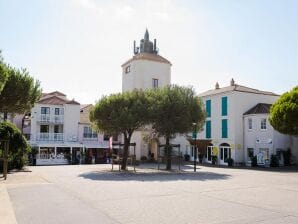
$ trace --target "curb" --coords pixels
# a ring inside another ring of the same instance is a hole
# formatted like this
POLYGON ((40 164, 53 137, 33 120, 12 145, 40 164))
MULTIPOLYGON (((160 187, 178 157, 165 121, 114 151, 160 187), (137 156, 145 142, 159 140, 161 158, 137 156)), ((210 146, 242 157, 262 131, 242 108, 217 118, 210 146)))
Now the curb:
POLYGON ((12 206, 9 195, 5 186, 0 184, 0 215, 1 219, 0 223, 11 224, 17 224, 17 223, 13 207, 12 206))

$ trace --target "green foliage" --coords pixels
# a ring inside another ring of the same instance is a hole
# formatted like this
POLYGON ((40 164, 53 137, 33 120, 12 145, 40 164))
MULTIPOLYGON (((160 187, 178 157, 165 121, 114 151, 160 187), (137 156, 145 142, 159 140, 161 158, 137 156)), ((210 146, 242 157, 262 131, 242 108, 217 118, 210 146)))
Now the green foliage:
POLYGON ((171 85, 163 88, 153 89, 148 93, 151 100, 151 117, 150 119, 153 127, 161 137, 162 136, 166 138, 166 148, 165 146, 167 157, 167 169, 171 169, 171 153, 172 149, 170 145, 170 138, 174 138, 176 134, 183 134, 191 132, 194 128, 194 123, 196 123, 196 130, 200 130, 204 123, 205 117, 205 113, 203 109, 202 102, 199 97, 196 96, 194 91, 192 88, 182 87, 175 85, 171 85))
POLYGON ((228 166, 231 166, 229 167, 233 166, 234 162, 235 161, 231 158, 228 158, 227 160, 228 166))
POLYGON ((1 55, 1 50, 0 53, 0 94, 7 80, 8 74, 7 68, 4 63, 3 60, 2 56, 1 55))
POLYGON ((134 131, 148 123, 150 110, 148 110, 149 103, 148 98, 144 92, 140 90, 136 90, 134 91, 121 93, 103 97, 97 102, 95 106, 90 112, 90 119, 93 123, 96 128, 109 134, 117 134, 122 133, 124 136, 124 147, 123 160, 121 168, 122 170, 126 169, 126 162, 128 155, 128 149, 130 142, 131 137, 134 131))
POLYGON ((7 113, 23 113, 30 110, 34 105, 35 102, 40 98, 41 94, 41 90, 39 82, 34 80, 25 69, 20 70, 7 66, 8 71, 9 75, 7 80, 1 93, 0 94, 0 112, 7 113))
POLYGON ((287 151, 282 151, 284 159, 284 165, 286 166, 290 166, 291 165, 291 161, 292 155, 290 147, 289 149, 288 147, 287 151))
POLYGON ((9 122, 1 122, 0 125, 0 139, 9 140, 9 147, 8 156, 10 163, 10 168, 21 168, 24 164, 24 160, 23 155, 28 152, 29 152, 30 148, 29 143, 28 145, 27 141, 18 128, 13 124, 9 122))
POLYGON ((252 156, 251 159, 251 165, 252 167, 256 167, 257 165, 257 156, 252 156))
POLYGON ((212 164, 215 165, 216 165, 217 161, 217 156, 213 155, 211 157, 212 164))
POLYGON ((289 92, 284 93, 272 106, 270 109, 270 115, 269 120, 274 129, 275 129, 281 133, 286 134, 294 135, 298 135, 298 115, 297 117, 298 111, 298 86, 294 88, 289 92))
POLYGON ((270 162, 270 167, 278 167, 279 165, 279 159, 277 155, 271 155, 270 162))
POLYGON ((153 128, 160 134, 158 135, 168 137, 170 138, 175 137, 176 134, 182 134, 190 132, 194 129, 193 123, 197 123, 197 130, 200 130, 204 124, 205 114, 203 110, 202 102, 199 97, 196 96, 194 91, 192 88, 182 87, 176 85, 172 85, 163 88, 155 89, 151 91, 152 103, 152 114, 151 121, 152 119, 153 128))

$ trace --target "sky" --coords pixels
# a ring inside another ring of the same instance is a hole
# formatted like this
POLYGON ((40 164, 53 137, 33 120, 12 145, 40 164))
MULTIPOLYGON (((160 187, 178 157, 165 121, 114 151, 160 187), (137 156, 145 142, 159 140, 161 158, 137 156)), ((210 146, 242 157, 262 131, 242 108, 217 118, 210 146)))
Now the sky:
POLYGON ((216 81, 221 86, 228 86, 232 77, 238 84, 262 90, 270 91, 280 94, 291 89, 298 84, 298 1, 294 0, 153 0, 42 0, 0 0, 0 49, 6 62, 17 68, 26 68, 33 77, 41 82, 43 92, 59 91, 65 93, 69 99, 75 99, 82 104, 94 103, 104 95, 121 92, 122 84, 122 64, 133 56, 133 41, 140 42, 147 27, 151 41, 156 37, 160 55, 172 62, 172 83, 187 86, 193 86, 197 93, 214 88, 216 81))

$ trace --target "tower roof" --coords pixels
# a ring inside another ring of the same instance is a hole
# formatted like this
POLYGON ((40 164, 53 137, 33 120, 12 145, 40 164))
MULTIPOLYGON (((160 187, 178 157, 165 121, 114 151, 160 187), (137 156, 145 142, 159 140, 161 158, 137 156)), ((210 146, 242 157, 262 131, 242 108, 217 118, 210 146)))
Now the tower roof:
POLYGON ((123 67, 130 63, 131 62, 137 60, 143 60, 154 61, 168 64, 172 65, 170 61, 161 56, 156 54, 144 53, 140 53, 133 56, 133 57, 121 65, 123 67))

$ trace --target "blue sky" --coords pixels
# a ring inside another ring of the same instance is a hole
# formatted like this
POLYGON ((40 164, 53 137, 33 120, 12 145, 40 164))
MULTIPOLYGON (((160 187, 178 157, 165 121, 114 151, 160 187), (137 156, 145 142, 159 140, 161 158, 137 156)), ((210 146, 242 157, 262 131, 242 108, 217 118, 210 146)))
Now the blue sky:
POLYGON ((213 88, 217 80, 222 87, 228 85, 231 77, 239 84, 263 90, 272 91, 280 94, 298 85, 298 1, 292 0, 251 0, 181 1, 161 0, 157 1, 139 0, 104 1, 88 0, 29 0, 25 1, 17 0, 0 0, 0 48, 5 61, 14 66, 27 68, 32 76, 41 81, 44 92, 59 90, 82 103, 93 103, 103 95, 121 91, 121 64, 132 57, 132 48, 133 40, 139 41, 143 36, 147 26, 151 39, 156 38, 161 55, 172 61, 172 83, 188 86, 192 84, 198 93, 213 88))

